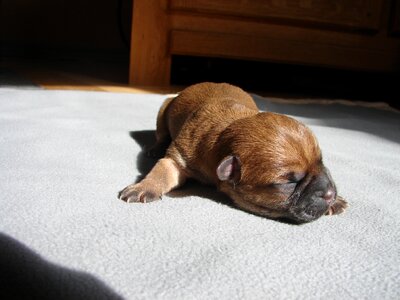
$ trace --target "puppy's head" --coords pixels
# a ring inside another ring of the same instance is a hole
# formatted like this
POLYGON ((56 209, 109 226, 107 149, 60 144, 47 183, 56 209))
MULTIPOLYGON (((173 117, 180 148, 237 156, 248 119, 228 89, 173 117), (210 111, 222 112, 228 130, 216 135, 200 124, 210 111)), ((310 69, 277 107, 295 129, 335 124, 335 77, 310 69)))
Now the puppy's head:
POLYGON ((287 116, 271 113, 260 113, 254 116, 238 120, 225 129, 218 142, 220 146, 219 156, 219 163, 216 171, 219 179, 219 189, 231 197, 236 205, 245 210, 253 213, 271 218, 280 218, 289 219, 297 223, 311 222, 326 213, 337 197, 336 187, 327 168, 323 165, 321 153, 317 140, 311 131, 303 124, 287 116))

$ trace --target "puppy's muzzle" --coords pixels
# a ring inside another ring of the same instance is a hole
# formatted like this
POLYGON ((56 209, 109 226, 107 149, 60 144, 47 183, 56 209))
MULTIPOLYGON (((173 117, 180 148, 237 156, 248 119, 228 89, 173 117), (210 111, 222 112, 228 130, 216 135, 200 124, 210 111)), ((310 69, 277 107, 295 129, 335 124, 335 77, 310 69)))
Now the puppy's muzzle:
POLYGON ((324 170, 319 174, 315 176, 310 176, 303 181, 296 189, 290 198, 291 202, 289 210, 289 218, 297 222, 302 223, 313 221, 325 214, 328 209, 336 200, 336 188, 328 170, 324 168, 324 170))

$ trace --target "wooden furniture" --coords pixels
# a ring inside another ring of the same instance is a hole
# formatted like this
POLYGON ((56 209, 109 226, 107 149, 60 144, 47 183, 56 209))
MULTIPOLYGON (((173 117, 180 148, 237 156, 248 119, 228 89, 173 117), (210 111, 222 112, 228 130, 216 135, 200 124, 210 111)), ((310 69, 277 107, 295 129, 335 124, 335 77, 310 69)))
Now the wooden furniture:
POLYGON ((171 56, 175 54, 197 56, 219 57, 310 65, 357 70, 380 71, 400 71, 400 61, 399 14, 400 0, 246 0, 134 0, 131 47, 130 85, 168 85, 170 78, 171 56))

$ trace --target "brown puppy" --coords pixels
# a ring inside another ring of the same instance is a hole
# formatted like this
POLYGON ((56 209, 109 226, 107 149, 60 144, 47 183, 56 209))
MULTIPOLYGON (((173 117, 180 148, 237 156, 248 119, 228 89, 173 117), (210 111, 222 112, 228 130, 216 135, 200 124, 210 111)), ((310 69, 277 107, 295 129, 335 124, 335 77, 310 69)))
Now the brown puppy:
POLYGON ((252 98, 240 88, 227 84, 201 83, 190 87, 181 92, 176 98, 170 98, 165 101, 158 114, 156 135, 157 143, 152 152, 157 152, 164 147, 168 147, 165 157, 159 160, 152 170, 141 182, 127 186, 118 196, 123 200, 129 202, 147 202, 160 199, 162 195, 182 185, 186 178, 193 178, 202 182, 212 184, 228 195, 238 207, 255 214, 271 218, 285 218, 300 223, 312 221, 325 214, 339 214, 345 210, 347 203, 337 195, 336 187, 327 169, 323 164, 321 153, 317 140, 308 127, 292 118, 282 115, 269 112, 259 112, 252 98))

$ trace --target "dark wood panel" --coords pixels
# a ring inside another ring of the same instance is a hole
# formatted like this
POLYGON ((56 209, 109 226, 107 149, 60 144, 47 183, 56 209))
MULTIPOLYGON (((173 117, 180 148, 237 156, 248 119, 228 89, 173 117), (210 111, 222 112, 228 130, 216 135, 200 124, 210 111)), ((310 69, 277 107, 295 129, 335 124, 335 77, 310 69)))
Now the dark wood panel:
POLYGON ((233 16, 263 18, 271 18, 294 21, 295 20, 318 25, 323 24, 331 26, 343 27, 351 29, 378 30, 384 0, 360 0, 356 1, 342 0, 252 0, 245 1, 236 0, 170 0, 170 9, 174 10, 189 11, 212 14, 220 14, 233 16))
POLYGON ((186 31, 195 31, 221 33, 243 35, 247 36, 252 35, 264 38, 268 40, 284 39, 312 44, 317 43, 329 45, 333 47, 343 47, 362 48, 379 51, 388 52, 397 52, 400 57, 400 40, 396 38, 389 38, 383 34, 370 35, 330 30, 326 30, 319 28, 308 28, 293 26, 282 24, 275 24, 255 22, 251 20, 219 18, 210 17, 202 15, 171 14, 170 17, 170 24, 172 29, 186 31))
POLYGON ((400 59, 396 53, 352 47, 341 47, 317 43, 312 43, 283 39, 269 39, 259 36, 202 32, 197 32, 174 30, 171 34, 171 54, 203 56, 258 60, 264 60, 274 62, 278 62, 315 65, 357 70, 394 70, 399 69, 400 59))

